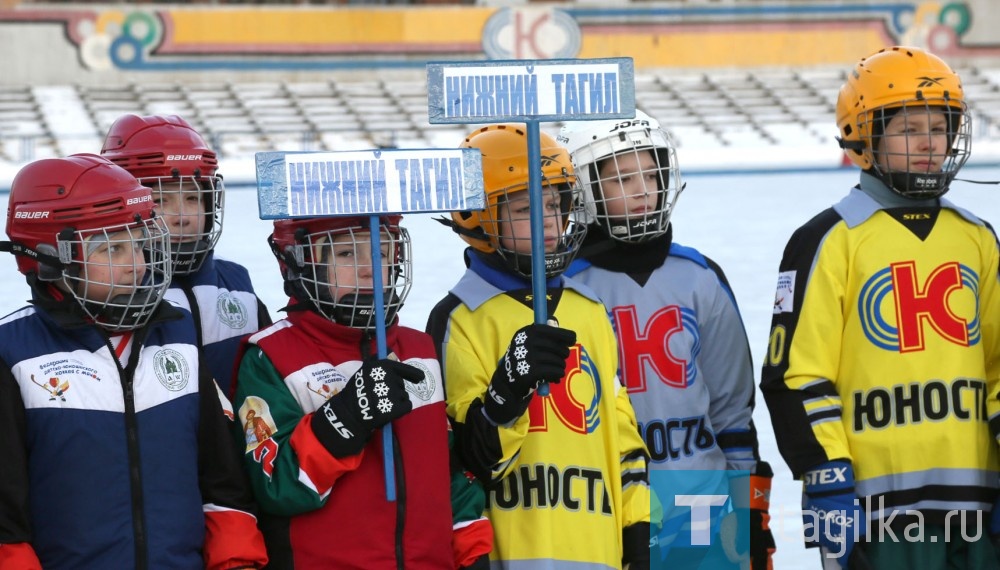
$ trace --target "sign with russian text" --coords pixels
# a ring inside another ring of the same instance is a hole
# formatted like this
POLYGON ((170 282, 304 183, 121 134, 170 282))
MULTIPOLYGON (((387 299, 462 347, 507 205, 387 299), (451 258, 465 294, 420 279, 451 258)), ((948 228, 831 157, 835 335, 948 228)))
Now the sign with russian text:
POLYGON ((603 59, 503 60, 499 61, 432 63, 427 64, 429 123, 434 124, 455 124, 542 121, 565 121, 632 118, 635 110, 633 62, 631 58, 607 58, 603 59))
POLYGON ((324 152, 262 152, 256 154, 259 210, 261 219, 275 219, 340 215, 376 215, 393 213, 438 212, 485 209, 481 156, 478 149, 383 150, 324 152))

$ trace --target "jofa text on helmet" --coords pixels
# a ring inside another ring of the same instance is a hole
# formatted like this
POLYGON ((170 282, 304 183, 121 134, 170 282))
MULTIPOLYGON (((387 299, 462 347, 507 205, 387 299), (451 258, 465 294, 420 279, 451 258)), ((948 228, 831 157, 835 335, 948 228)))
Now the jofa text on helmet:
POLYGON ((625 129, 636 126, 640 126, 648 128, 652 127, 651 126, 649 120, 645 119, 632 119, 616 123, 608 132, 614 132, 620 129, 625 129))

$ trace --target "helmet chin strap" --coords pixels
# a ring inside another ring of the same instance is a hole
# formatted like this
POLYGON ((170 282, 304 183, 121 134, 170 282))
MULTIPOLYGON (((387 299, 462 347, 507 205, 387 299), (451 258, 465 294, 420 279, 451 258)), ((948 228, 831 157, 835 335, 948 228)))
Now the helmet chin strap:
POLYGON ((133 293, 115 295, 106 303, 99 303, 77 296, 87 314, 91 316, 98 325, 110 327, 114 330, 131 330, 138 322, 144 322, 157 306, 155 302, 158 294, 155 290, 148 288, 143 288, 133 293))
POLYGON ((172 242, 170 247, 171 251, 171 256, 175 275, 179 275, 191 273, 199 267, 210 250, 210 243, 201 239, 185 242, 172 242))
POLYGON ((624 221, 612 220, 608 221, 608 230, 610 237, 616 237, 620 239, 626 239, 632 236, 640 236, 647 234, 652 237, 660 235, 665 231, 658 215, 653 215, 624 221))
MULTIPOLYGON (((374 306, 375 298, 373 293, 350 293, 341 297, 334 306, 334 316, 337 323, 354 328, 367 329, 374 329, 376 325, 374 321, 375 313, 374 306)), ((387 325, 393 321, 400 305, 398 296, 394 290, 384 300, 384 313, 387 325)))

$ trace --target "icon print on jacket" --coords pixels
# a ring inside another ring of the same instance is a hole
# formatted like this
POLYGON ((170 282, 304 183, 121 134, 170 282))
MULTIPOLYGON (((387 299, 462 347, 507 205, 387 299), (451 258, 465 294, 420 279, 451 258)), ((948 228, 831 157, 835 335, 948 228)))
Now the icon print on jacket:
POLYGON ((274 465, 278 450, 278 444, 273 438, 277 429, 266 401, 256 396, 249 396, 239 408, 239 420, 247 443, 245 453, 252 453, 253 459, 261 466, 262 472, 270 478, 273 471, 274 465))
POLYGON ((432 373, 429 367, 419 360, 414 359, 405 362, 421 370, 424 374, 424 378, 419 382, 406 382, 404 386, 407 392, 424 402, 432 401, 436 388, 436 384, 435 377, 432 373))
POLYGON ((273 436, 277 429, 271 416, 267 402, 258 396, 249 396, 244 402, 239 411, 240 420, 244 433, 247 445, 246 452, 250 452, 273 436))
POLYGON ((328 383, 322 383, 314 388, 310 382, 307 382, 306 385, 307 390, 316 394, 325 400, 329 400, 331 397, 337 393, 333 391, 328 383))
POLYGON ((221 321, 232 329, 242 329, 247 325, 248 319, 248 311, 244 304, 239 298, 228 291, 221 291, 217 300, 217 309, 218 315, 221 321))
POLYGON ((59 378, 55 377, 52 377, 48 379, 47 383, 41 383, 35 380, 34 373, 30 377, 32 382, 38 386, 46 390, 50 395, 49 401, 56 401, 57 399, 64 402, 66 401, 65 393, 70 389, 69 380, 60 382, 59 378))
POLYGON ((642 323, 635 305, 613 307, 611 312, 618 332, 620 372, 621 378, 629 393, 644 392, 650 388, 649 381, 656 380, 670 387, 681 389, 690 388, 696 381, 698 366, 689 366, 689 362, 695 362, 700 354, 701 341, 697 315, 692 308, 675 305, 667 305, 657 310, 642 323))
POLYGON ((790 313, 794 312, 794 300, 796 271, 779 272, 773 310, 773 314, 790 313))
POLYGON ((570 354, 566 361, 566 368, 562 381, 550 384, 550 393, 548 397, 533 397, 528 407, 529 423, 529 431, 541 431, 546 432, 561 425, 573 432, 584 435, 594 433, 600 424, 600 405, 602 390, 600 374, 592 359, 582 345, 578 344, 570 348, 570 354))

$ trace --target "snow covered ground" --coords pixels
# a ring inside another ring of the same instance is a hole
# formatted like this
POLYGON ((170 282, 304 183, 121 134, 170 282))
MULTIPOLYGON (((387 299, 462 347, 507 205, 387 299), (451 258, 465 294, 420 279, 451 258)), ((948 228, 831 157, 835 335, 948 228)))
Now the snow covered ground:
MULTIPOLYGON (((770 323, 777 268, 786 240, 794 229, 842 197, 857 180, 856 168, 815 172, 772 174, 703 174, 687 176, 687 189, 681 196, 673 218, 675 241, 695 248, 722 265, 739 301, 757 366, 765 350, 770 323)), ((413 215, 404 220, 414 239, 415 284, 401 316, 403 324, 422 329, 429 311, 462 274, 464 241, 432 219, 433 215, 413 215)), ((254 189, 229 186, 224 232, 217 250, 220 256, 242 263, 249 268, 258 292, 273 314, 286 303, 277 266, 265 242, 271 223, 259 220, 254 189)), ((775 567, 779 570, 818 567, 817 554, 801 547, 800 483, 793 481, 777 451, 763 399, 759 395, 755 419, 761 438, 761 454, 773 464, 776 473, 772 498, 772 525, 778 545, 775 567)), ((947 197, 989 221, 1000 222, 1000 204, 997 187, 956 181, 947 197)), ((0 314, 5 314, 23 305, 29 290, 16 270, 13 258, 0 262, 0 314)), ((960 177, 978 180, 1000 180, 1000 167, 967 167, 960 177)), ((0 195, 0 207, 6 209, 7 194, 0 195)))

